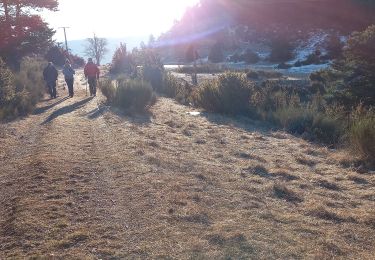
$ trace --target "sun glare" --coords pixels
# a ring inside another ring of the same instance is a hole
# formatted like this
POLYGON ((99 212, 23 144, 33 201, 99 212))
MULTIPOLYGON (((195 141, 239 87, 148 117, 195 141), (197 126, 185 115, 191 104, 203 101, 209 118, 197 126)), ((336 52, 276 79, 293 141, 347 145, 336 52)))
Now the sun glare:
MULTIPOLYGON (((166 31, 172 26, 174 21, 180 19, 187 7, 197 4, 200 0, 157 0, 153 1, 147 0, 124 0, 120 1, 116 0, 96 1, 83 1, 60 0, 59 12, 53 13, 49 13, 45 15, 46 21, 56 28, 63 26, 70 26, 69 34, 71 39, 79 39, 87 37, 94 32, 104 37, 118 37, 147 35, 154 34, 156 36, 166 31)), ((57 33, 57 37, 62 38, 61 33, 57 33)))

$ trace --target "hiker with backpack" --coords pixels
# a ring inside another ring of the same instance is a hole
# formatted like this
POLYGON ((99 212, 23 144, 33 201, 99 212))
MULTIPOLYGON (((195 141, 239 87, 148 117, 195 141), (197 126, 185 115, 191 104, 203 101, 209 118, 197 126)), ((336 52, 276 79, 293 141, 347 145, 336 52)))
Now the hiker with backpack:
POLYGON ((90 96, 96 96, 96 91, 97 81, 99 78, 100 71, 99 70, 98 66, 93 63, 92 58, 89 58, 87 63, 84 69, 84 74, 85 76, 88 81, 90 92, 90 96))
POLYGON ((65 79, 65 81, 68 87, 69 97, 73 98, 74 92, 73 86, 74 84, 74 76, 75 72, 71 65, 69 60, 67 59, 63 68, 63 72, 65 79))
POLYGON ((43 77, 47 84, 51 98, 57 98, 56 83, 58 76, 58 72, 52 62, 49 62, 47 66, 43 71, 43 77))

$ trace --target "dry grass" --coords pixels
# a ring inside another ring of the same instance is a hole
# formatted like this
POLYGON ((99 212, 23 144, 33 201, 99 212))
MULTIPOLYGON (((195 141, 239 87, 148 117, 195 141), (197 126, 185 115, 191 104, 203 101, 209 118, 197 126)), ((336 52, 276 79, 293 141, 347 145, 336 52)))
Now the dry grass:
POLYGON ((368 173, 357 173, 353 167, 343 167, 334 151, 319 147, 282 132, 274 133, 256 122, 247 122, 212 114, 196 117, 186 114, 190 109, 162 97, 151 110, 152 115, 126 115, 107 110, 95 117, 91 117, 101 103, 102 97, 87 102, 69 113, 60 114, 47 124, 42 124, 53 112, 82 100, 84 92, 79 90, 76 98, 67 100, 42 113, 1 127, 0 148, 0 247, 0 258, 37 258, 108 259, 129 258, 144 259, 167 258, 190 259, 286 259, 305 258, 328 259, 335 258, 372 259, 375 245, 374 210, 375 206, 375 175, 368 173))

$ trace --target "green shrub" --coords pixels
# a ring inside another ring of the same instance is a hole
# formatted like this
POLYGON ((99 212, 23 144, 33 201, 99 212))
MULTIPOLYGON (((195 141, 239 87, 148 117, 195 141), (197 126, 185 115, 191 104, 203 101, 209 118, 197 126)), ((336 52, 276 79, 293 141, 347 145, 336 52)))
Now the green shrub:
POLYGON ((116 50, 114 54, 113 53, 112 62, 110 68, 110 73, 115 74, 121 73, 125 73, 132 74, 135 70, 135 63, 131 54, 127 53, 127 49, 126 44, 124 44, 120 43, 120 45, 116 50))
POLYGON ((115 101, 116 93, 116 89, 111 79, 105 79, 101 81, 100 86, 101 91, 106 98, 109 103, 113 103, 114 99, 115 101))
POLYGON ((272 118, 275 123, 281 126, 288 131, 294 134, 302 134, 306 132, 309 127, 311 127, 313 120, 313 113, 309 110, 298 107, 288 106, 286 107, 281 107, 275 110, 272 114, 272 118))
POLYGON ((321 50, 316 50, 315 52, 308 55, 305 60, 301 61, 299 60, 293 65, 296 67, 304 66, 314 64, 320 64, 324 62, 323 57, 322 59, 322 55, 320 51, 321 50))
POLYGON ((261 77, 260 76, 258 72, 250 70, 250 71, 247 72, 246 75, 248 79, 257 80, 261 77))
POLYGON ((226 72, 218 77, 219 78, 209 81, 207 81, 200 85, 194 92, 193 99, 196 104, 210 111, 233 114, 242 113, 248 113, 250 108, 249 100, 254 86, 251 82, 247 80, 246 75, 243 73, 226 72))
POLYGON ((15 93, 15 89, 13 85, 14 78, 13 74, 6 66, 2 59, 0 57, 0 108, 4 109, 7 104, 14 98, 15 93))
POLYGON ((261 79, 268 79, 272 78, 272 79, 276 78, 280 78, 284 75, 282 73, 275 71, 257 70, 258 71, 250 70, 246 70, 246 75, 248 79, 256 80, 261 79))
POLYGON ((119 107, 126 109, 134 109, 138 111, 142 111, 153 104, 155 101, 155 95, 152 88, 151 84, 147 82, 136 79, 127 79, 129 80, 119 81, 117 84, 116 92, 114 100, 114 104, 119 107))
POLYGON ((323 143, 333 145, 338 143, 342 137, 345 129, 345 125, 341 119, 337 117, 324 113, 314 113, 312 125, 308 132, 311 140, 314 140, 323 143))
POLYGON ((164 87, 163 91, 167 96, 175 99, 180 103, 184 104, 188 104, 190 101, 190 97, 192 90, 192 89, 188 82, 185 81, 176 77, 169 73, 167 73, 164 78, 164 87))
POLYGON ((224 56, 222 43, 218 42, 212 46, 208 56, 208 60, 214 63, 218 63, 224 61, 224 56))
POLYGON ((121 108, 126 109, 132 109, 138 111, 143 111, 155 103, 156 97, 151 85, 149 82, 138 79, 131 79, 121 76, 116 80, 115 85, 111 79, 105 79, 101 81, 100 87, 103 94, 107 99, 108 103, 121 108))
POLYGON ((325 43, 325 47, 328 53, 327 54, 327 58, 332 59, 336 59, 341 57, 344 45, 341 41, 339 36, 337 35, 331 34, 327 39, 325 43))
POLYGON ((44 89, 45 84, 42 75, 42 61, 34 59, 26 59, 22 61, 19 72, 13 75, 6 67, 4 63, 0 60, 0 119, 8 118, 12 118, 30 113, 34 108, 36 104, 44 94, 45 88, 44 89))
POLYGON ((164 70, 163 66, 151 65, 144 65, 142 69, 142 77, 144 80, 149 82, 154 90, 158 92, 162 92, 163 86, 164 70))
POLYGON ((193 92, 192 97, 194 104, 207 110, 215 112, 220 110, 220 108, 221 102, 220 104, 219 90, 217 85, 216 80, 206 80, 208 81, 203 81, 193 92))
POLYGON ((310 76, 310 80, 319 82, 323 84, 326 91, 326 99, 331 103, 338 103, 346 107, 347 110, 362 104, 368 107, 375 106, 375 90, 374 86, 375 82, 375 60, 374 56, 375 50, 375 25, 372 25, 362 32, 354 32, 348 40, 347 45, 343 50, 342 54, 333 64, 332 68, 314 73, 310 76))
POLYGON ((241 61, 243 61, 249 64, 253 64, 259 62, 260 59, 258 54, 253 51, 249 49, 245 51, 245 53, 241 55, 240 60, 241 61))
POLYGON ((352 147, 355 151, 360 153, 363 157, 374 165, 375 165, 375 112, 371 111, 361 116, 354 119, 351 125, 349 132, 350 142, 352 147))
POLYGON ((290 133, 295 134, 304 135, 304 137, 310 140, 332 145, 337 144, 344 132, 344 124, 339 118, 317 111, 308 107, 298 107, 289 106, 276 109, 272 114, 272 121, 281 126, 290 133))
POLYGON ((241 61, 241 56, 240 54, 236 52, 237 53, 235 53, 229 57, 229 62, 233 62, 236 63, 240 61, 241 61))
POLYGON ((291 42, 287 39, 280 38, 277 38, 273 39, 270 45, 271 49, 271 53, 269 59, 272 62, 285 62, 292 59, 294 55, 293 53, 294 49, 294 47, 291 42))
POLYGON ((21 64, 21 68, 20 72, 16 74, 15 79, 15 83, 17 92, 26 91, 29 95, 29 100, 34 107, 38 101, 42 98, 45 92, 45 82, 43 78, 43 68, 45 64, 43 60, 31 59, 24 59, 21 64))

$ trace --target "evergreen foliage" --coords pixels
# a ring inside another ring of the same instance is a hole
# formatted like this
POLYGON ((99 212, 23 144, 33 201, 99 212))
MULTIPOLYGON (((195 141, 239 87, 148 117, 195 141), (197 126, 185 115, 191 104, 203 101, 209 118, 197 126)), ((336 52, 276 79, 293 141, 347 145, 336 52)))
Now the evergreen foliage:
POLYGON ((143 111, 155 103, 156 97, 151 85, 149 82, 138 80, 140 79, 118 79, 115 86, 111 80, 106 80, 101 83, 101 87, 102 93, 106 96, 109 103, 121 108, 125 109, 129 109, 141 112, 143 111))
POLYGON ((224 57, 222 44, 218 42, 217 43, 213 45, 210 51, 208 58, 208 60, 214 63, 218 63, 224 61, 224 57))
POLYGON ((135 72, 136 66, 133 57, 130 53, 127 52, 127 49, 126 44, 120 43, 120 45, 116 50, 113 56, 111 65, 110 70, 111 73, 116 74, 122 73, 131 74, 135 72))

